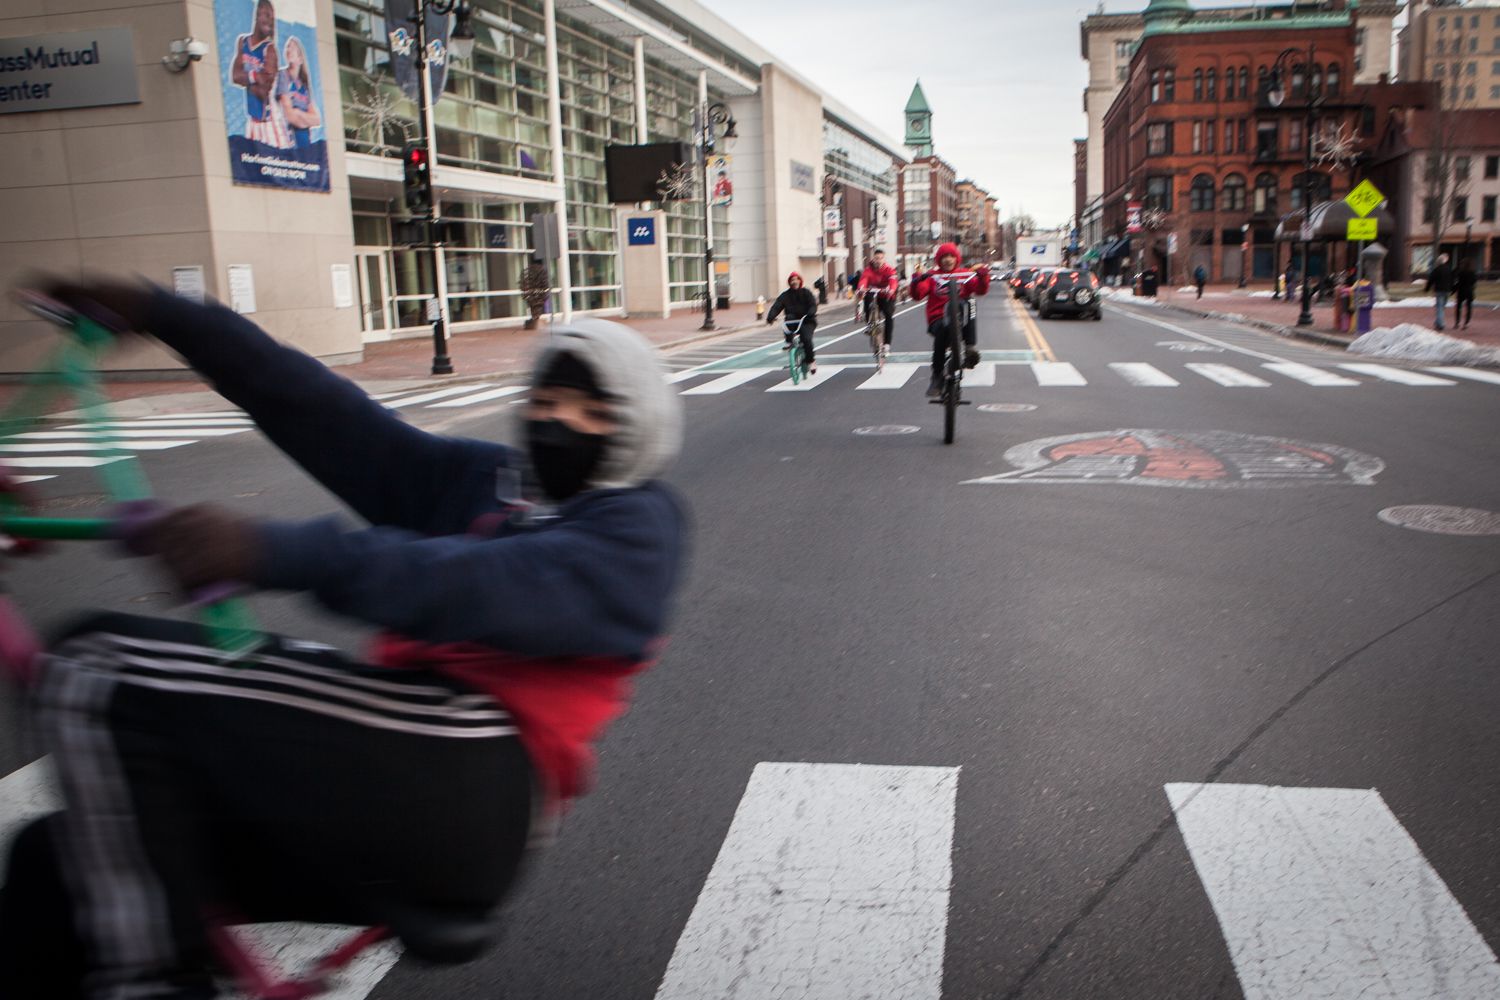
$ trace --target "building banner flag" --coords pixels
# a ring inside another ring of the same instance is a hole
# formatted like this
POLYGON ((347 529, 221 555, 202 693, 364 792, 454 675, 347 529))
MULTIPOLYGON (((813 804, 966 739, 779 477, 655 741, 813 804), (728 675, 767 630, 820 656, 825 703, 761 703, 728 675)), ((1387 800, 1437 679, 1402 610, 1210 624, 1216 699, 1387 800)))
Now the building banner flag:
POLYGON ((214 0, 217 43, 232 179, 238 184, 327 193, 330 187, 317 42, 316 0, 214 0))
POLYGON ((732 164, 732 157, 720 154, 709 157, 707 166, 711 189, 711 204, 718 206, 729 206, 733 203, 732 164))
MULTIPOLYGON (((393 73, 402 91, 413 101, 420 101, 420 81, 415 68, 416 31, 415 16, 416 0, 385 0, 386 21, 393 73)), ((447 45, 452 25, 451 15, 437 13, 433 7, 428 6, 425 18, 425 32, 428 40, 426 58, 431 85, 432 100, 435 105, 444 93, 449 50, 447 45)))

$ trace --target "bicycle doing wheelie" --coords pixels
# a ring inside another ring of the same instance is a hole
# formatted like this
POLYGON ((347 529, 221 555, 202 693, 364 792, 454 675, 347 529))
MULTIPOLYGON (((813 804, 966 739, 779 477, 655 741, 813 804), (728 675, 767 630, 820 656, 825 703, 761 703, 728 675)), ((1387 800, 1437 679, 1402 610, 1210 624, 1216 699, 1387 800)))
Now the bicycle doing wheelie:
MULTIPOLYGON (((90 316, 35 293, 22 293, 20 302, 33 312, 65 328, 68 334, 49 371, 33 377, 14 403, 0 415, 0 441, 34 427, 51 395, 69 389, 83 406, 96 457, 107 460, 98 466, 107 494, 116 506, 106 517, 62 518, 39 515, 23 480, 0 463, 0 552, 14 557, 43 553, 45 542, 73 540, 114 541, 130 549, 166 509, 152 499, 146 477, 112 425, 95 369, 98 356, 112 344, 118 332, 107 318, 90 316)), ((380 914, 381 925, 350 929, 350 937, 297 976, 285 977, 235 929, 242 924, 234 900, 216 900, 201 913, 205 932, 223 969, 234 977, 240 991, 253 1000, 306 1000, 329 992, 338 973, 368 948, 387 939, 399 939, 409 953, 436 963, 456 963, 475 958, 495 932, 493 914, 370 901, 372 911, 380 914)), ((208 644, 216 648, 227 666, 243 662, 268 641, 233 595, 233 588, 215 587, 191 596, 208 644)), ((0 589, 0 672, 25 689, 34 684, 44 647, 14 602, 0 589)))
POLYGON ((972 303, 962 297, 962 287, 976 275, 971 271, 934 275, 933 280, 945 290, 944 331, 948 339, 943 358, 939 397, 929 401, 944 408, 944 429, 943 440, 946 445, 954 442, 956 431, 956 414, 959 406, 969 404, 962 397, 962 382, 965 356, 962 331, 971 318, 972 303))

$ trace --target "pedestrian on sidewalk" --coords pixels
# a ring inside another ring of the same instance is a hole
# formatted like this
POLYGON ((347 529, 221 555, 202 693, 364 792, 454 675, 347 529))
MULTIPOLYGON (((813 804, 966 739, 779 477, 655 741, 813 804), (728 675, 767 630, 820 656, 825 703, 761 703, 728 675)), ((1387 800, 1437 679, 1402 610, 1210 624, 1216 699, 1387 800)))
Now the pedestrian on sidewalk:
MULTIPOLYGON (((813 333, 816 328, 818 299, 813 293, 804 287, 802 276, 797 272, 792 272, 788 277, 788 286, 778 297, 766 315, 767 325, 774 323, 777 317, 784 313, 788 321, 802 320, 799 333, 809 372, 816 373, 813 333)), ((793 335, 789 332, 785 334, 787 349, 791 346, 793 335)))
POLYGON ((1196 299, 1202 300, 1204 289, 1208 276, 1206 271, 1201 263, 1194 269, 1193 278, 1196 289, 1196 299))
POLYGON ((1450 257, 1446 254, 1442 254, 1437 257, 1435 265, 1429 274, 1425 289, 1433 293, 1435 300, 1435 329, 1441 331, 1445 329, 1446 309, 1449 298, 1454 288, 1454 272, 1449 263, 1450 257))
POLYGON ((1465 260, 1460 265, 1454 280, 1455 308, 1455 327, 1469 328, 1476 293, 1477 275, 1471 260, 1465 260))
POLYGON ((1297 299, 1295 292, 1300 274, 1299 268, 1296 262, 1293 260, 1288 263, 1285 273, 1285 300, 1289 302, 1297 299))

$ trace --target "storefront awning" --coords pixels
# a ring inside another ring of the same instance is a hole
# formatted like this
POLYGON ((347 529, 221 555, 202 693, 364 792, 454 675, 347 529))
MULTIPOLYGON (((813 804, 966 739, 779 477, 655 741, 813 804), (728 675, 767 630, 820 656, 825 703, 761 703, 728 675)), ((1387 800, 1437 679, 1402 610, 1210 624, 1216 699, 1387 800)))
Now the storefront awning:
MULTIPOLYGON (((1339 199, 1317 203, 1312 210, 1312 239, 1318 241, 1328 240, 1347 241, 1347 223, 1359 217, 1346 201, 1339 199)), ((1293 242, 1301 240, 1304 212, 1299 209, 1282 217, 1275 233, 1275 241, 1280 242, 1293 242)), ((1395 220, 1388 207, 1389 202, 1384 202, 1366 218, 1376 219, 1379 235, 1385 239, 1395 231, 1395 220)))
POLYGON ((1105 245, 1101 255, 1102 259, 1111 259, 1123 255, 1128 251, 1130 244, 1130 239, 1128 236, 1119 238, 1105 245))

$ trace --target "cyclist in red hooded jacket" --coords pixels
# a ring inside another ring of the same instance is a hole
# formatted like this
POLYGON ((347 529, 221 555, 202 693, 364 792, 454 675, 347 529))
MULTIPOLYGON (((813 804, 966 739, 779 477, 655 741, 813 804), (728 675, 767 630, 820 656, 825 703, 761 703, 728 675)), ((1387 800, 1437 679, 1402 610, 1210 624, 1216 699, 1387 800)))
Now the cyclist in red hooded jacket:
POLYGON ((871 308, 878 308, 884 318, 884 337, 882 353, 888 355, 892 341, 894 321, 894 305, 899 286, 897 271, 886 262, 884 251, 876 249, 860 277, 856 292, 856 318, 871 315, 871 308))
MULTIPOLYGON (((927 395, 935 398, 940 394, 944 355, 947 347, 946 330, 947 285, 937 280, 959 270, 961 258, 956 244, 944 243, 937 251, 938 270, 913 274, 911 293, 914 300, 927 299, 926 316, 929 334, 934 338, 932 372, 927 395)), ((981 359, 977 346, 977 330, 973 310, 969 308, 961 332, 965 348, 964 366, 968 368, 975 368, 981 359)), ((964 301, 987 294, 991 282, 987 266, 981 266, 962 282, 959 294, 964 301)))

